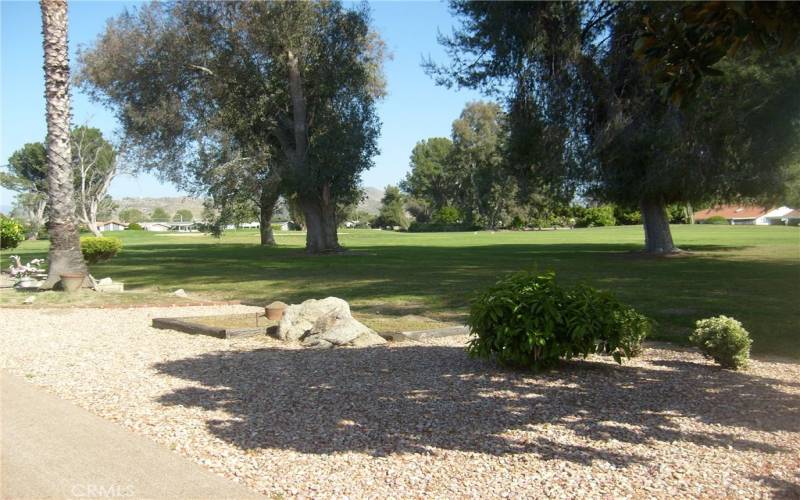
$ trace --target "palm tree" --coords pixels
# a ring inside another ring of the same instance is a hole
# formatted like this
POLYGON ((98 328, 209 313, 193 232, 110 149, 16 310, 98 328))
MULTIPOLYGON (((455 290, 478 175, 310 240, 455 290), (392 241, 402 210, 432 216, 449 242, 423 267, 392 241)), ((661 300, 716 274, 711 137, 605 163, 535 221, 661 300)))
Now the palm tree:
POLYGON ((60 275, 66 273, 88 273, 80 249, 80 239, 75 217, 73 174, 71 166, 70 126, 69 65, 67 37, 67 0, 41 0, 44 61, 47 126, 48 192, 50 212, 48 225, 50 241, 48 277, 42 288, 52 288, 60 279, 60 275))

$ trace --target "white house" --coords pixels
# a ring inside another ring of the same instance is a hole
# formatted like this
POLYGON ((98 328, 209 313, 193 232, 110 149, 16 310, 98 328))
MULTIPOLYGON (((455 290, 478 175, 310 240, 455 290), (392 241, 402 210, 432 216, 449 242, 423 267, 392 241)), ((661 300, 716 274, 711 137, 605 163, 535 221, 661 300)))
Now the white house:
POLYGON ((724 205, 699 211, 694 214, 695 221, 701 223, 705 220, 714 217, 722 217, 728 220, 731 225, 769 225, 784 224, 786 223, 781 219, 794 210, 785 206, 774 208, 751 206, 724 205))
POLYGON ((169 231, 171 228, 170 223, 158 222, 142 222, 140 224, 144 230, 150 231, 159 232, 169 231))
POLYGON ((113 231, 121 231, 127 228, 128 224, 124 223, 114 220, 108 221, 98 221, 96 224, 97 229, 102 232, 113 231))

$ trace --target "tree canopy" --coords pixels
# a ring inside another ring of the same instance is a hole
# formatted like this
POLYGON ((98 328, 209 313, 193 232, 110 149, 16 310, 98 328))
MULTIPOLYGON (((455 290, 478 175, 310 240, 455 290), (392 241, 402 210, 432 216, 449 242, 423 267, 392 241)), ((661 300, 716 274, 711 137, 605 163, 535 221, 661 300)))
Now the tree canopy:
MULTIPOLYGON (((380 126, 374 104, 385 93, 382 72, 384 45, 371 28, 366 6, 347 9, 335 2, 188 2, 148 5, 114 18, 94 45, 80 54, 82 88, 117 111, 125 133, 146 167, 180 183, 209 182, 208 171, 221 166, 238 166, 242 179, 255 180, 266 190, 278 184, 283 195, 296 196, 308 227, 307 249, 313 253, 339 249, 336 233, 336 206, 357 198, 360 173, 371 167, 380 126)), ((273 206, 278 194, 269 195, 273 206)))
POLYGON ((667 252, 674 251, 665 206, 673 202, 774 196, 785 187, 789 165, 797 159, 800 69, 796 53, 779 59, 744 52, 729 61, 723 77, 707 78, 698 85, 696 104, 681 109, 664 100, 658 83, 649 76, 635 56, 637 37, 647 19, 649 4, 625 3, 486 3, 455 1, 450 5, 463 24, 449 37, 441 39, 452 60, 447 66, 427 65, 430 72, 440 83, 481 88, 506 98, 510 127, 510 162, 524 176, 568 193, 573 187, 580 194, 625 205, 639 205, 643 214, 647 251, 667 252))

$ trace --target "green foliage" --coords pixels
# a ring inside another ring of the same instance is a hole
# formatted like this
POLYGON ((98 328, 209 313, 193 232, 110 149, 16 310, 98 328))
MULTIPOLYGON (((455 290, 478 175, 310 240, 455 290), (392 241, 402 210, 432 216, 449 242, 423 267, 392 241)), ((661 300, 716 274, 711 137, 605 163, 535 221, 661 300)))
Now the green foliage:
POLYGON ((390 185, 386 187, 384 196, 382 199, 378 217, 375 219, 374 224, 379 227, 391 226, 390 227, 398 226, 404 229, 408 228, 408 219, 405 214, 404 205, 404 199, 398 187, 390 185))
POLYGON ((544 369, 552 366, 560 360, 597 353, 611 354, 619 364, 623 356, 628 359, 641 353, 641 342, 651 330, 650 320, 617 300, 614 296, 583 285, 570 289, 565 289, 557 285, 554 273, 538 275, 528 272, 519 272, 506 277, 478 296, 470 305, 469 325, 473 336, 469 345, 469 353, 474 356, 497 359, 501 364, 530 369, 544 369))
POLYGON ((462 215, 456 206, 448 205, 436 211, 433 215, 432 219, 434 223, 442 225, 455 225, 461 223, 462 215))
POLYGON ((118 215, 120 220, 127 223, 138 223, 144 221, 146 218, 143 212, 137 209, 133 208, 129 208, 120 211, 118 215))
POLYGON ((167 222, 171 220, 170 216, 163 207, 156 207, 153 211, 150 217, 151 221, 167 222))
POLYGON ((749 333, 743 327, 741 323, 733 318, 722 315, 721 316, 709 318, 697 321, 695 328, 689 339, 693 344, 697 346, 706 357, 712 359, 723 367, 734 370, 747 367, 749 359, 750 348, 752 343, 749 333))
POLYGON ((619 225, 637 225, 642 224, 642 219, 641 212, 637 209, 627 209, 620 205, 616 205, 614 208, 614 217, 619 225))
POLYGON ((93 264, 111 259, 122 249, 122 241, 116 238, 104 237, 87 237, 81 239, 81 251, 87 263, 93 264))
POLYGON ((710 217, 701 221, 702 224, 723 225, 728 225, 731 223, 724 216, 718 215, 710 217))
POLYGON ((137 231, 143 231, 144 229, 142 225, 141 225, 137 222, 133 222, 129 224, 128 225, 126 229, 126 230, 137 231))
POLYGON ((772 57, 789 53, 800 46, 800 6, 795 2, 766 2, 746 1, 739 2, 650 2, 644 13, 645 19, 635 46, 635 55, 645 63, 645 68, 659 84, 664 95, 676 104, 681 104, 696 91, 704 78, 723 75, 717 63, 725 57, 732 58, 739 52, 756 50, 766 52, 772 57))
POLYGON ((193 213, 188 209, 180 209, 176 211, 173 217, 173 222, 191 222, 193 219, 193 213))
POLYGON ((614 216, 614 207, 610 205, 605 205, 597 207, 589 207, 581 211, 580 216, 576 218, 576 227, 592 227, 613 226, 616 224, 616 220, 614 216))
POLYGON ((25 232, 23 227, 20 223, 13 219, 0 214, 0 249, 12 249, 17 247, 25 238, 25 232))

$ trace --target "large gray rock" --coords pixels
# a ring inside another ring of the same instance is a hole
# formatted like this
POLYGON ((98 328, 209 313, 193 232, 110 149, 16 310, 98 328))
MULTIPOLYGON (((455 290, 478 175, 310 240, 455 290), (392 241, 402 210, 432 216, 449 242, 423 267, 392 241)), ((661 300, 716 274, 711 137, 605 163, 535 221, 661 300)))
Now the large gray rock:
POLYGON ((305 347, 326 348, 340 346, 364 346, 384 344, 386 341, 372 330, 356 320, 352 317, 348 303, 344 300, 332 297, 320 300, 310 299, 301 304, 288 306, 279 325, 277 335, 284 340, 300 340, 305 347))

